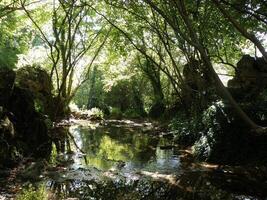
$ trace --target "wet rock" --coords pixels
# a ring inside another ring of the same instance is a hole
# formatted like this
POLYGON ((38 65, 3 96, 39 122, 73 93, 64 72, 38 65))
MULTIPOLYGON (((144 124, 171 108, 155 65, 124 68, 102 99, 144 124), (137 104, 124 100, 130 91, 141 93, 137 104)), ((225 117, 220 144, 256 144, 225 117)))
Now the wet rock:
POLYGON ((25 169, 22 170, 19 175, 23 180, 40 181, 41 179, 41 177, 40 176, 44 169, 46 165, 45 162, 41 161, 42 162, 38 161, 40 162, 33 162, 26 166, 25 169))

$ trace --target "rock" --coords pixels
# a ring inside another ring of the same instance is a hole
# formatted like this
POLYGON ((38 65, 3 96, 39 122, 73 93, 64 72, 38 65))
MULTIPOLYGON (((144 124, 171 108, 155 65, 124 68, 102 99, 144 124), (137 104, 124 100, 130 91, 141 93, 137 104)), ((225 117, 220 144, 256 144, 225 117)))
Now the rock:
POLYGON ((0 68, 0 101, 0 105, 5 106, 7 103, 9 98, 12 93, 15 79, 15 72, 7 68, 0 68))
POLYGON ((30 166, 26 166, 26 168, 20 172, 19 176, 24 180, 30 181, 28 180, 35 181, 39 181, 41 180, 40 176, 46 165, 45 162, 41 161, 42 162, 38 161, 40 162, 33 162, 28 165, 30 166))
MULTIPOLYGON (((196 157, 201 160, 205 160, 211 162, 228 164, 247 163, 252 161, 263 162, 267 162, 266 158, 267 154, 266 146, 267 144, 266 135, 261 137, 256 137, 255 134, 252 134, 246 125, 242 122, 243 121, 235 116, 231 107, 221 102, 216 102, 205 111, 202 118, 202 122, 204 129, 201 134, 202 135, 195 143, 193 147, 193 152, 196 157)), ((254 116, 250 115, 254 121, 255 120, 254 116)), ((248 111, 244 109, 246 112, 248 111)))
POLYGON ((33 96, 35 104, 39 107, 38 109, 42 112, 47 115, 52 116, 55 110, 54 106, 52 105, 55 103, 53 98, 52 97, 52 82, 48 73, 39 67, 33 66, 25 66, 27 67, 20 68, 16 73, 16 82, 18 86, 22 89, 26 89, 26 90, 30 91, 33 96))
POLYGON ((6 111, 4 111, 3 107, 0 107, 0 163, 6 163, 8 159, 9 159, 13 156, 12 155, 14 148, 11 148, 12 140, 13 140, 15 136, 15 132, 13 124, 7 115, 6 111))
POLYGON ((252 100, 253 99, 254 100, 260 97, 261 93, 267 88, 267 64, 264 60, 263 58, 255 58, 248 55, 244 55, 237 64, 236 71, 236 73, 233 79, 229 80, 227 85, 228 85, 229 90, 234 97, 239 101, 248 102, 252 100))
POLYGON ((26 145, 21 149, 25 155, 30 155, 39 157, 40 156, 42 157, 48 155, 50 152, 51 146, 51 142, 48 133, 47 127, 45 122, 45 118, 39 113, 35 109, 34 103, 33 96, 29 90, 19 88, 15 87, 13 93, 11 97, 12 101, 9 102, 8 108, 14 115, 14 119, 13 119, 16 123, 16 129, 18 133, 17 135, 17 139, 22 139, 26 145))
POLYGON ((262 72, 267 73, 267 64, 263 57, 258 57, 255 61, 255 68, 262 72))
POLYGON ((0 117, 0 138, 3 137, 3 138, 7 138, 9 140, 15 137, 15 132, 13 124, 5 114, 4 116, 0 117))
POLYGON ((33 94, 39 93, 46 94, 50 94, 52 89, 51 79, 50 78, 46 71, 45 71, 39 67, 33 66, 25 66, 27 67, 20 68, 16 73, 16 81, 18 85, 22 88, 30 90, 33 94))
MULTIPOLYGON (((35 110, 35 106, 34 95, 30 89, 26 87, 23 88, 18 85, 14 84, 16 77, 16 73, 9 69, 0 68, 0 91, 2 95, 0 97, 0 161, 7 160, 13 160, 18 153, 24 156, 45 157, 50 154, 51 150, 51 141, 48 135, 48 131, 44 115, 35 110)), ((46 90, 42 89, 41 91, 46 90)))

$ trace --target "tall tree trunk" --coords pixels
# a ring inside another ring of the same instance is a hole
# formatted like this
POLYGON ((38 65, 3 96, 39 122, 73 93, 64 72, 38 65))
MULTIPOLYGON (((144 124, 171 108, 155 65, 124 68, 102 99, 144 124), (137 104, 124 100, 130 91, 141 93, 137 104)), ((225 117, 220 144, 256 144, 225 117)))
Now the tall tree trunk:
POLYGON ((90 80, 90 85, 88 97, 87 109, 90 109, 94 107, 97 107, 98 105, 97 99, 95 95, 95 89, 96 81, 97 69, 98 68, 94 67, 91 75, 92 76, 90 80))

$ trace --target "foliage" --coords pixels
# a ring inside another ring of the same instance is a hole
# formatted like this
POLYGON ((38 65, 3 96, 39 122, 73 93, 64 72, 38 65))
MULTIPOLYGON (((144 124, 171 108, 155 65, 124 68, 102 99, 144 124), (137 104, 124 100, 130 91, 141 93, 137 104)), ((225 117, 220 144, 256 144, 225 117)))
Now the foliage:
POLYGON ((111 110, 110 117, 113 118, 118 119, 122 119, 123 115, 122 111, 118 108, 116 107, 112 107, 111 110))
POLYGON ((89 118, 99 119, 103 119, 104 118, 104 114, 103 111, 99 110, 101 109, 95 108, 93 108, 89 110, 88 113, 89 118))
MULTIPOLYGON (((194 146, 196 154, 205 159, 215 159, 228 160, 238 153, 237 147, 242 148, 247 142, 248 135, 244 123, 248 127, 255 130, 259 128, 256 122, 264 123, 254 116, 259 115, 264 116, 264 111, 249 109, 248 113, 244 106, 236 102, 235 96, 224 85, 220 77, 220 73, 238 76, 238 69, 235 65, 244 51, 255 47, 255 52, 248 52, 256 57, 259 51, 263 54, 263 67, 267 58, 265 54, 266 33, 266 6, 260 1, 241 1, 231 0, 227 1, 211 0, 194 1, 184 0, 175 1, 167 0, 146 0, 134 1, 116 0, 112 1, 102 0, 93 2, 85 1, 60 1, 62 0, 36 2, 31 0, 15 2, 7 0, 0 3, 0 42, 0 66, 15 67, 18 61, 23 62, 24 57, 19 54, 30 54, 38 49, 42 49, 46 55, 43 59, 42 68, 49 72, 49 80, 52 91, 50 102, 54 116, 53 120, 57 120, 57 115, 66 115, 69 111, 68 107, 72 99, 85 115, 94 118, 103 118, 103 113, 107 114, 111 111, 111 116, 116 118, 129 117, 133 118, 150 116, 157 118, 174 105, 179 105, 179 109, 184 111, 171 122, 171 128, 175 133, 178 142, 191 145, 196 142, 194 146), (215 103, 219 97, 228 104, 215 103), (243 134, 231 134, 239 128, 243 134), (223 158, 218 158, 219 153, 225 152, 223 158), (231 154, 230 148, 236 153, 231 154)), ((34 106, 40 111, 44 111, 44 106, 37 99, 34 106)), ((263 74, 249 71, 249 74, 263 79, 266 69, 263 74)), ((252 105, 260 104, 256 102, 245 102, 252 105)), ((261 83, 260 88, 267 87, 261 83)), ((33 55, 31 61, 35 62, 33 55)), ((253 93, 256 88, 252 86, 253 93)), ((34 62, 29 64, 34 67, 34 62)), ((251 101, 255 100, 252 95, 251 101)))
POLYGON ((189 146, 193 145, 201 136, 203 128, 203 123, 202 125, 201 117, 197 116, 190 119, 189 119, 182 113, 178 113, 171 121, 169 125, 169 129, 171 130, 174 135, 174 140, 178 143, 182 145, 189 146))
POLYGON ((18 200, 44 200, 48 199, 48 196, 46 192, 46 188, 45 185, 41 185, 37 187, 35 187, 31 185, 29 185, 28 188, 23 189, 21 193, 15 198, 18 200))
POLYGON ((30 41, 32 37, 31 31, 29 27, 28 26, 24 26, 20 25, 23 23, 23 18, 14 13, 10 13, 4 18, 0 19, 0 67, 4 67, 13 68, 15 67, 19 59, 18 55, 26 52, 30 47, 30 41))
POLYGON ((227 105, 221 102, 216 102, 211 106, 203 113, 202 118, 203 128, 201 136, 198 141, 194 144, 193 151, 197 158, 204 160, 212 161, 217 162, 232 162, 246 160, 249 156, 251 152, 252 143, 250 143, 249 138, 249 132, 244 124, 242 124, 238 118, 235 118, 233 114, 227 105))

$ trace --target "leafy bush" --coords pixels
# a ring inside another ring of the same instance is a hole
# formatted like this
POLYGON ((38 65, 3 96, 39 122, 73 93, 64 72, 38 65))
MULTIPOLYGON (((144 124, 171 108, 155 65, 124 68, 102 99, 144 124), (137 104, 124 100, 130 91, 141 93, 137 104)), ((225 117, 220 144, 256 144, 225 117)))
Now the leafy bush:
POLYGON ((181 114, 172 119, 171 123, 169 125, 169 129, 173 132, 175 137, 174 138, 177 143, 187 146, 193 145, 200 137, 201 135, 201 131, 202 127, 201 118, 197 117, 192 118, 188 120, 184 115, 181 114))
POLYGON ((196 157, 202 160, 205 160, 219 162, 231 162, 245 159, 249 153, 249 147, 251 146, 249 140, 249 134, 246 127, 244 125, 240 120, 234 118, 230 108, 224 104, 220 101, 221 102, 216 102, 206 110, 203 114, 202 118, 203 128, 202 135, 197 142, 193 145, 193 151, 196 157))
POLYGON ((137 113, 139 112, 134 109, 129 109, 127 110, 122 114, 127 118, 131 118, 135 119, 136 117, 136 119, 141 118, 143 117, 139 114, 141 113, 137 113))
POLYGON ((98 108, 93 108, 89 110, 88 111, 88 115, 90 119, 103 119, 104 118, 104 114, 103 111, 98 108))
POLYGON ((22 192, 18 195, 16 199, 19 200, 44 200, 48 199, 48 196, 46 192, 45 185, 40 185, 40 186, 36 188, 31 185, 27 188, 22 190, 22 192))
POLYGON ((111 110, 110 117, 113 118, 118 119, 122 119, 123 115, 123 114, 120 109, 116 107, 112 107, 111 110))

